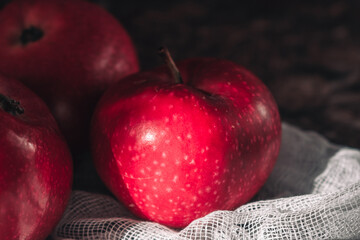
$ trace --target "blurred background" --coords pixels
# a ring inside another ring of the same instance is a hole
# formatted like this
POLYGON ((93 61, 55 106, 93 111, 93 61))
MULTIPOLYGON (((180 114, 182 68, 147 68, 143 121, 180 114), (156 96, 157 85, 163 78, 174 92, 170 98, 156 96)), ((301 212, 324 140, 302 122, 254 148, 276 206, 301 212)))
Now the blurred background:
POLYGON ((157 48, 162 45, 168 46, 174 58, 181 59, 198 56, 209 56, 229 59, 246 67, 262 79, 272 92, 279 106, 282 120, 306 129, 317 131, 333 142, 354 147, 360 148, 360 13, 360 1, 343 1, 339 0, 317 1, 282 1, 278 0, 232 1, 221 0, 203 1, 136 1, 92 0, 101 5, 121 21, 130 34, 137 47, 142 69, 149 69, 162 63, 157 54, 157 48))
POLYGON ((132 37, 138 50, 142 69, 148 69, 161 63, 156 52, 159 45, 167 45, 176 60, 198 56, 209 56, 229 59, 248 68, 263 80, 273 93, 278 103, 283 121, 291 123, 303 128, 317 131, 336 143, 360 148, 360 13, 360 1, 268 1, 264 0, 248 1, 157 1, 128 1, 94 0, 107 9, 121 21, 132 37))
POLYGON ((156 51, 160 45, 167 45, 176 60, 198 56, 209 56, 229 59, 248 68, 263 80, 273 93, 278 103, 283 121, 289 122, 302 128, 314 130, 324 135, 333 142, 360 148, 360 28, 359 1, 341 1, 337 0, 325 1, 268 1, 264 0, 248 1, 178 1, 131 1, 97 0, 95 2, 106 8, 123 23, 135 42, 143 69, 148 69, 161 63, 156 51))

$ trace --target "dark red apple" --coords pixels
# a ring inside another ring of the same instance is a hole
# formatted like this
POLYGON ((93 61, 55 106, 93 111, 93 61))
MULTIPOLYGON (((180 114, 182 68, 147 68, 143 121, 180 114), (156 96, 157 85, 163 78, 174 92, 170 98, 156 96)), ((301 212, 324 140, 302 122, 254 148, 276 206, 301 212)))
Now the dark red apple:
POLYGON ((8 240, 20 239, 25 240, 36 240, 45 239, 50 233, 60 219, 64 211, 71 192, 72 176, 72 162, 70 152, 55 120, 44 102, 32 92, 20 83, 0 76, 0 233, 1 239, 8 240))
POLYGON ((111 84, 132 73, 138 71, 138 62, 134 47, 127 33, 117 20, 103 9, 96 5, 85 1, 77 0, 13 0, 0 13, 0 72, 9 77, 20 80, 45 100, 73 150, 85 146, 88 141, 88 134, 91 116, 97 100, 105 89, 111 84))
POLYGON ((151 71, 139 73, 128 77, 107 91, 101 99, 94 114, 92 129, 92 145, 94 161, 99 175, 114 195, 138 216, 176 228, 184 227, 192 221, 213 211, 221 209, 226 210, 233 209, 249 201, 265 182, 273 168, 279 151, 281 135, 281 125, 277 106, 270 92, 260 80, 244 68, 229 61, 210 58, 195 58, 182 61, 177 64, 182 80, 172 63, 173 72, 164 66, 151 71))

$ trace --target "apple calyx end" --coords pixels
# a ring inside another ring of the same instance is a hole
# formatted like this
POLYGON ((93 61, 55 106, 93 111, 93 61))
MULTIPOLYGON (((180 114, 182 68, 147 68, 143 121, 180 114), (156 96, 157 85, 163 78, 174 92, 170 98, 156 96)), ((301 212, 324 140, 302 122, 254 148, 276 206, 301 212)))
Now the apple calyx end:
POLYGON ((24 109, 21 106, 19 102, 12 99, 8 97, 1 94, 0 95, 0 108, 4 110, 5 112, 9 113, 14 116, 20 115, 24 113, 24 109))
POLYGON ((44 36, 44 32, 39 28, 38 27, 30 26, 30 27, 23 30, 20 37, 20 43, 24 46, 28 45, 29 43, 38 41, 39 40, 44 36))
POLYGON ((163 60, 170 70, 173 77, 175 81, 175 83, 181 84, 185 84, 184 83, 178 68, 177 67, 170 54, 169 50, 165 47, 160 47, 158 51, 158 52, 160 56, 163 60))

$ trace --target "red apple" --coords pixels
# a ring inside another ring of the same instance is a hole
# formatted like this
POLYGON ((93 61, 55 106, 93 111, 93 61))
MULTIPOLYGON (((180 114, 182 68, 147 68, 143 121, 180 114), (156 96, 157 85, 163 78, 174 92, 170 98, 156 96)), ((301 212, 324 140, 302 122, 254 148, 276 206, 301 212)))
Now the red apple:
POLYGON ((70 152, 66 143, 60 132, 57 124, 44 102, 32 92, 20 83, 0 76, 0 233, 1 239, 8 240, 22 239, 27 240, 36 240, 45 239, 50 233, 60 219, 64 211, 71 192, 72 176, 72 162, 70 152))
POLYGON ((140 217, 178 228, 186 226, 192 221, 213 211, 221 209, 226 210, 233 209, 249 201, 265 182, 275 163, 279 150, 281 135, 281 126, 277 106, 270 92, 261 81, 243 67, 229 61, 210 58, 193 58, 177 63, 183 82, 178 74, 175 65, 171 64, 173 71, 164 66, 151 71, 139 73, 128 77, 107 91, 101 99, 94 113, 92 129, 92 145, 94 162, 101 178, 114 195, 119 199, 134 213, 140 217))
POLYGON ((103 9, 96 5, 85 1, 75 0, 14 0, 5 7, 0 13, 0 72, 9 77, 20 80, 45 100, 73 150, 85 146, 88 141, 88 133, 92 112, 99 97, 108 86, 125 76, 138 71, 138 62, 134 47, 127 33, 117 20, 103 9))

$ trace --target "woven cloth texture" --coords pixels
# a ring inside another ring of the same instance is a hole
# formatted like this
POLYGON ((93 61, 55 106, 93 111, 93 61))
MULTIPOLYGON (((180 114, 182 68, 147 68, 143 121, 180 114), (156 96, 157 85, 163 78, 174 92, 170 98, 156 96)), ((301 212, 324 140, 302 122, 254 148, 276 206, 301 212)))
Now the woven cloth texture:
POLYGON ((241 206, 233 211, 216 211, 194 221, 184 229, 171 229, 156 223, 146 221, 136 218, 123 206, 113 198, 109 196, 81 191, 74 191, 67 209, 61 221, 53 232, 53 238, 57 240, 88 239, 134 239, 227 239, 328 239, 360 239, 360 150, 332 144, 316 133, 303 131, 283 122, 283 132, 281 150, 275 168, 266 183, 256 196, 247 204, 241 206))

